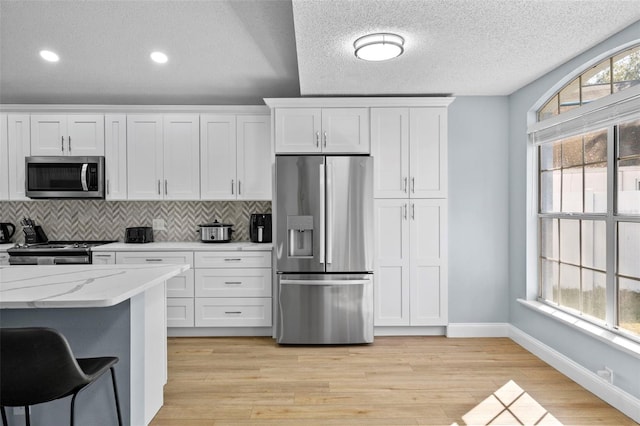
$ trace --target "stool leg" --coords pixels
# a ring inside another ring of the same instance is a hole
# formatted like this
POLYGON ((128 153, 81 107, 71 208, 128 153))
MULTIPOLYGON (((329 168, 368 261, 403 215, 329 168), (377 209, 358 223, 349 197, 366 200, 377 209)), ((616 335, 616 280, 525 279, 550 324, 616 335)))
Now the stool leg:
POLYGON ((29 406, 24 406, 25 414, 25 418, 26 426, 31 426, 30 419, 30 413, 29 406))
POLYGON ((112 380, 115 399, 117 412, 118 420, 118 425, 121 426, 123 425, 122 420, 121 411, 120 407, 118 394, 116 380, 115 373, 113 365, 110 369, 111 370, 111 374, 112 380))
POLYGON ((73 394, 71 402, 70 417, 70 426, 74 426, 75 405, 75 400, 77 395, 77 392, 73 394))
POLYGON ((8 423, 6 415, 5 407, 3 405, 1 408, 1 413, 3 426, 8 426, 8 423))

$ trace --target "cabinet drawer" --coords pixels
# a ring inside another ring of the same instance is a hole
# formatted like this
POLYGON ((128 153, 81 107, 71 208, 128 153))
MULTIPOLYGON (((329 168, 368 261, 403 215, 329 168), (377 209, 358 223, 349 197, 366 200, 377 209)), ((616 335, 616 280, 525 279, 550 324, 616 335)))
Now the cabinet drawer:
POLYGON ((193 268, 194 261, 193 252, 116 252, 116 263, 119 264, 188 264, 193 268))
POLYGON ((271 297, 272 291, 271 268, 233 269, 197 269, 195 274, 196 288, 196 297, 271 297))
POLYGON ((195 270, 191 269, 169 279, 166 284, 167 292, 167 297, 183 298, 184 297, 193 297, 195 292, 194 291, 194 271, 195 270))
POLYGON ((216 251, 212 252, 195 252, 195 268, 202 268, 213 267, 220 268, 271 268, 271 251, 242 252, 234 251, 216 251))
POLYGON ((9 257, 8 253, 0 253, 0 265, 9 265, 9 257))
POLYGON ((272 326, 272 298, 195 298, 195 326, 202 326, 243 327, 272 326))
POLYGON ((194 327, 194 299, 180 298, 167 298, 167 327, 194 327))
POLYGON ((115 253, 113 252, 99 252, 95 253, 92 253, 92 263, 95 264, 115 264, 116 262, 115 253))

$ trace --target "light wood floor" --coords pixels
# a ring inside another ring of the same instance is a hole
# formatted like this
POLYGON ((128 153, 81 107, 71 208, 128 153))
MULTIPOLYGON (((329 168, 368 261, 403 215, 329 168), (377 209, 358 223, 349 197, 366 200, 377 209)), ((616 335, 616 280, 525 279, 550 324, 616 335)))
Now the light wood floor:
POLYGON ((270 338, 169 338, 169 380, 165 388, 165 404, 152 422, 153 426, 260 424, 277 425, 440 425, 493 424, 638 425, 507 338, 475 339, 449 339, 442 337, 376 337, 374 344, 363 346, 329 346, 301 347, 279 346, 270 338))

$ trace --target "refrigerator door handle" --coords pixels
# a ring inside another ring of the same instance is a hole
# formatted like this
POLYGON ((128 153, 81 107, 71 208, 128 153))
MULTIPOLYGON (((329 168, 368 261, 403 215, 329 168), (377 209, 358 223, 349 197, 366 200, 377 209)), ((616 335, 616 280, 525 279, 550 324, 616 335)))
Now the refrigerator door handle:
POLYGON ((325 198, 325 165, 320 163, 319 170, 319 183, 320 191, 319 189, 320 202, 319 215, 320 247, 319 260, 321 265, 325 263, 325 198))
POLYGON ((333 190, 333 183, 334 179, 333 172, 333 165, 328 161, 327 168, 327 176, 326 180, 327 192, 327 196, 326 231, 327 236, 326 247, 327 245, 326 252, 326 264, 332 264, 333 232, 333 201, 334 197, 333 190))
POLYGON ((367 279, 339 280, 315 280, 311 279, 309 280, 281 279, 280 282, 281 285, 362 285, 369 284, 372 282, 367 279))

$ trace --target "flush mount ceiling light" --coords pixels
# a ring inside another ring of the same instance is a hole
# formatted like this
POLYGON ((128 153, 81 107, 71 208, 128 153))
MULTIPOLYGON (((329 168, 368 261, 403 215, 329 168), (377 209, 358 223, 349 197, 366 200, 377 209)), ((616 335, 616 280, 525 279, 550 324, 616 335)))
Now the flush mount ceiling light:
POLYGON ((403 52, 404 38, 398 35, 390 33, 374 33, 359 38, 354 42, 355 56, 361 59, 369 61, 385 61, 400 56, 403 52))
POLYGON ((49 62, 58 62, 59 60, 59 56, 54 52, 47 50, 41 50, 39 53, 41 57, 45 60, 49 62))
POLYGON ((162 64, 167 62, 169 60, 168 59, 167 55, 162 52, 158 51, 155 51, 150 54, 151 59, 155 62, 162 64))

